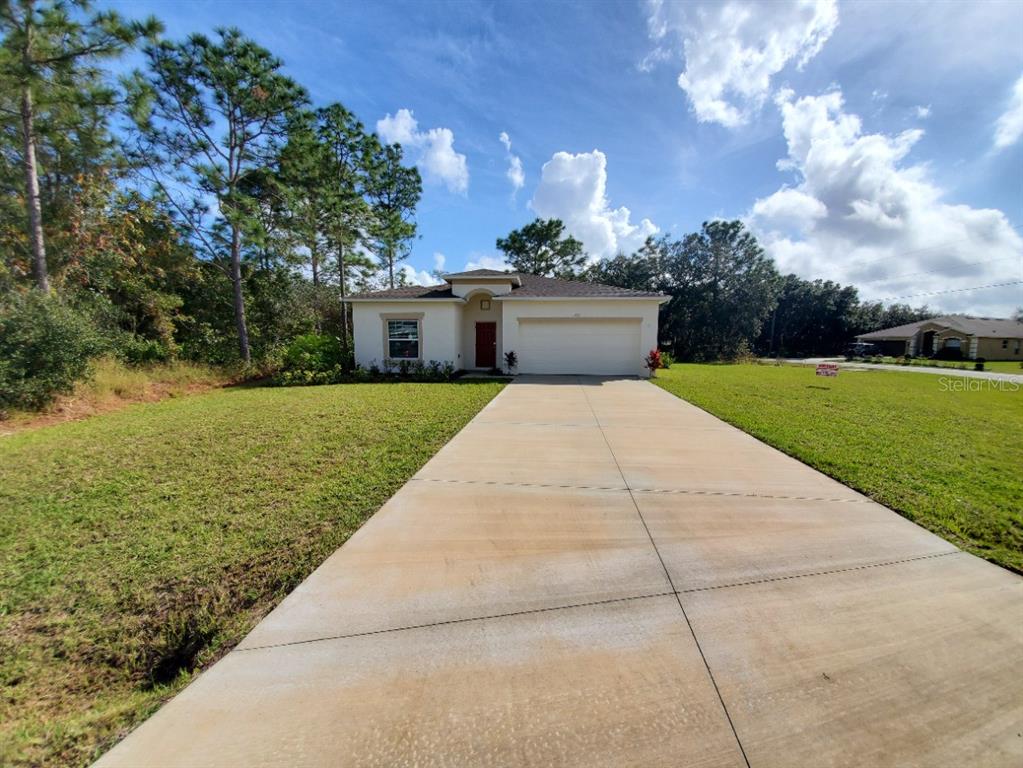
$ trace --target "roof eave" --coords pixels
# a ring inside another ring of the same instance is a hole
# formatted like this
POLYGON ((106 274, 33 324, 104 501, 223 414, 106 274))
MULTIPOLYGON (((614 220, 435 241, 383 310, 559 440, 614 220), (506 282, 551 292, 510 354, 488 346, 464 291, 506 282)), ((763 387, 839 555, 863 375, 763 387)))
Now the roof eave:
POLYGON ((591 302, 595 301, 602 302, 656 302, 661 305, 670 300, 671 296, 516 296, 514 294, 509 296, 494 296, 494 302, 591 302))
POLYGON ((342 299, 342 303, 399 303, 403 302, 416 303, 465 303, 464 300, 458 297, 439 297, 435 298, 415 297, 347 297, 342 299))

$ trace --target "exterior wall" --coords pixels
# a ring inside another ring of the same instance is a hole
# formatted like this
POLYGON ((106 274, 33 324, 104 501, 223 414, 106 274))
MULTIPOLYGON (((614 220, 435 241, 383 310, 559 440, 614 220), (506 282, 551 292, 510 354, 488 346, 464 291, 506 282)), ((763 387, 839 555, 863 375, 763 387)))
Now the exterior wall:
POLYGON ((1023 339, 1012 339, 980 338, 978 340, 976 357, 982 357, 989 361, 1010 360, 1023 361, 1023 339), (1002 341, 1007 341, 1006 348, 1002 348, 1002 341))
POLYGON ((467 296, 475 291, 483 290, 493 295, 504 295, 510 293, 512 289, 512 285, 510 280, 506 281, 496 280, 491 281, 469 282, 456 281, 450 284, 453 295, 459 297, 463 297, 467 296))
POLYGON ((457 367, 468 369, 475 369, 475 341, 476 337, 475 322, 497 322, 497 338, 496 363, 498 367, 503 367, 502 324, 502 315, 501 302, 492 300, 489 293, 481 291, 467 298, 467 303, 460 307, 461 319, 460 327, 461 333, 461 363, 457 367), (479 303, 484 300, 491 301, 490 310, 482 310, 479 303))
POLYGON ((374 363, 380 365, 387 356, 385 345, 385 319, 417 319, 421 321, 421 359, 425 361, 436 360, 442 362, 451 361, 457 369, 463 367, 461 355, 461 343, 460 306, 453 302, 439 302, 432 304, 424 302, 357 302, 352 304, 355 361, 365 368, 374 363))
POLYGON ((656 348, 658 343, 658 314, 659 304, 657 300, 633 300, 617 299, 607 300, 591 299, 569 300, 513 300, 494 302, 501 305, 503 346, 499 344, 501 351, 515 350, 519 345, 519 318, 635 318, 640 320, 640 347, 637 351, 636 375, 646 377, 650 373, 642 366, 642 360, 650 350, 656 348))

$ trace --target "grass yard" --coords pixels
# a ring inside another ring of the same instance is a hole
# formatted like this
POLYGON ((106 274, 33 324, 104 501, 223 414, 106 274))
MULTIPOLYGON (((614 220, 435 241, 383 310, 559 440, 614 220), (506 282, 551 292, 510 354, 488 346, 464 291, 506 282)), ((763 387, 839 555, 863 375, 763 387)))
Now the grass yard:
POLYGON ((25 431, 0 441, 0 765, 85 765, 187 683, 192 672, 225 652, 332 551, 341 544, 441 446, 502 388, 496 383, 350 385, 284 389, 238 388, 137 406, 84 421, 25 431))
MULTIPOLYGON (((947 368, 961 370, 975 370, 975 361, 962 361, 934 360, 922 358, 914 358, 909 365, 915 366, 947 368)), ((1023 367, 1019 361, 989 361, 984 363, 984 370, 990 372, 1005 373, 1023 375, 1023 367)), ((895 357, 884 357, 883 362, 887 364, 901 364, 895 357)))
POLYGON ((1023 573, 1023 386, 956 377, 883 371, 842 371, 837 378, 816 377, 812 367, 758 365, 676 365, 657 374, 656 384, 886 505, 964 549, 1023 573))

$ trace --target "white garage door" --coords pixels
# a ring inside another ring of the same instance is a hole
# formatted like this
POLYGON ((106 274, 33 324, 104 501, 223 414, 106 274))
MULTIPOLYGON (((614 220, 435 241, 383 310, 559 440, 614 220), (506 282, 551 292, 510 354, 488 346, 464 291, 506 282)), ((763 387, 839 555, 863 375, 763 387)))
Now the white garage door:
POLYGON ((640 319, 519 318, 519 373, 548 374, 636 375, 641 371, 643 354, 640 349, 640 319))

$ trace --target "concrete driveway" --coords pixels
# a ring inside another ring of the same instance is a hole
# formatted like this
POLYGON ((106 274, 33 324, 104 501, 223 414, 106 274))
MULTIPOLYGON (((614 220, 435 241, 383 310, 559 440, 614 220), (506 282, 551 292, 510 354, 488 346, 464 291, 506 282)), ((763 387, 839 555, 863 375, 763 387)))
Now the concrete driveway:
POLYGON ((487 406, 363 527, 226 656, 101 760, 101 766, 841 766, 1019 766, 1023 757, 1023 579, 953 547, 877 504, 646 382, 566 377, 518 380, 487 406))

